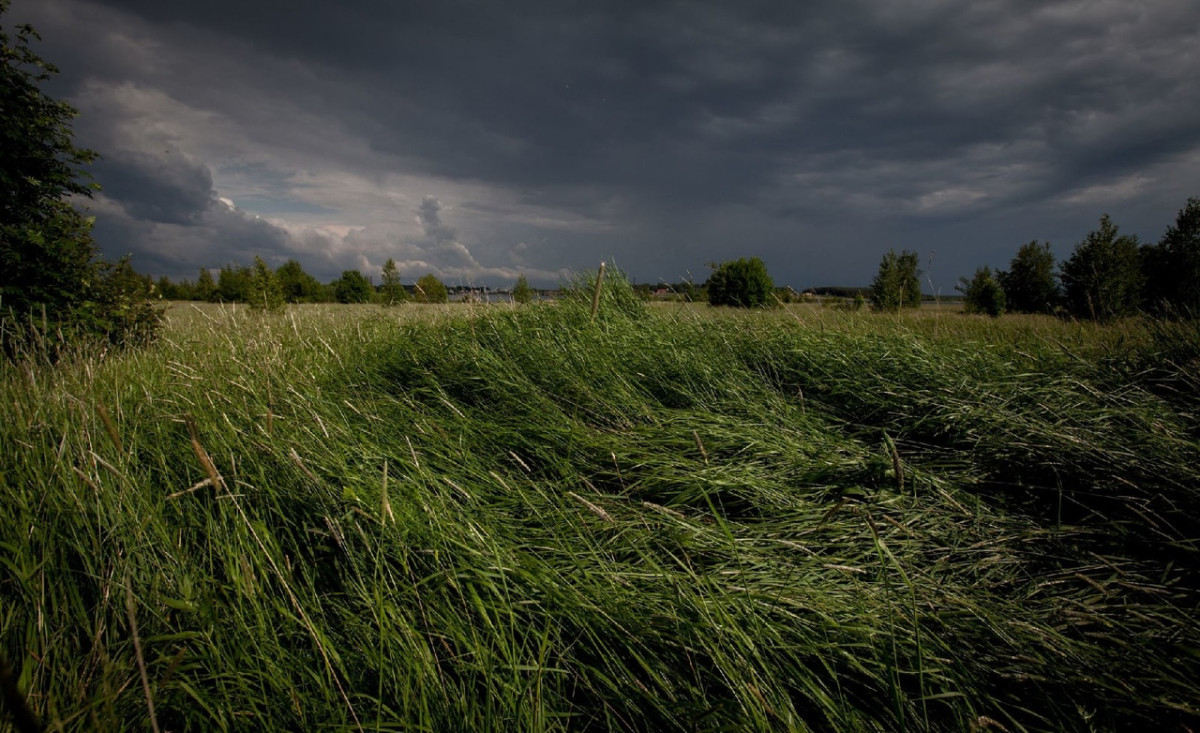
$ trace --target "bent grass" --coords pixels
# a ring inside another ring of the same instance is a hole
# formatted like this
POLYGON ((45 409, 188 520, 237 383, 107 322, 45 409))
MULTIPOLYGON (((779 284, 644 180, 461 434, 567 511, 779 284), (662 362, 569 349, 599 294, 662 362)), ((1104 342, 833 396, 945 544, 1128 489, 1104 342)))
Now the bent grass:
POLYGON ((1192 402, 1170 396, 1173 374, 1144 368, 1169 346, 1177 363, 1194 347, 1139 323, 1098 329, 1048 320, 885 317, 800 306, 762 314, 636 305, 624 282, 608 279, 593 322, 588 283, 555 306, 294 307, 282 315, 175 305, 161 344, 133 354, 83 354, 56 367, 0 366, 3 522, 0 526, 0 641, 34 712, 59 727, 615 730, 1084 730, 1196 724, 1200 694, 1197 611, 1197 434, 1192 402))

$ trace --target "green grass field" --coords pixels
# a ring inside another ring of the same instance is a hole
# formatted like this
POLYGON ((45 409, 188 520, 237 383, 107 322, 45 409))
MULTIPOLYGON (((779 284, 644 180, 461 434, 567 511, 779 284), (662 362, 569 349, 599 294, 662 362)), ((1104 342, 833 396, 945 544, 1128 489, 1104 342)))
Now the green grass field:
POLYGON ((58 366, 0 365, 0 642, 32 710, 49 726, 78 729, 651 730, 1194 730, 1200 723, 1200 328, 1135 320, 1104 327, 1038 317, 974 318, 939 307, 899 317, 804 305, 758 313, 673 304, 645 306, 621 283, 607 284, 597 321, 590 322, 590 293, 536 306, 305 306, 272 317, 229 307, 172 305, 162 342, 135 354, 88 352, 58 366))

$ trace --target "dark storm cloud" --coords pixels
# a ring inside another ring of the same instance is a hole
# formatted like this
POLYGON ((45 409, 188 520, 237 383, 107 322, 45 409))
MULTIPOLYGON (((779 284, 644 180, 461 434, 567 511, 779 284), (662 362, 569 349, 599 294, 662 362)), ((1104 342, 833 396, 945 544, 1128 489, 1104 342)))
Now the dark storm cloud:
POLYGON ((572 2, 288 3, 51 0, 24 9, 43 29, 73 99, 112 98, 122 103, 98 104, 86 130, 108 161, 96 173, 133 220, 202 228, 219 192, 278 220, 292 251, 338 266, 374 266, 393 249, 414 263, 461 273, 521 265, 551 272, 613 256, 634 276, 673 278, 710 260, 760 253, 786 283, 867 281, 881 252, 892 246, 936 250, 940 267, 962 274, 983 263, 1002 265, 1021 242, 1050 236, 1064 255, 1106 209, 1129 229, 1155 238, 1179 206, 1200 187, 1199 5, 1171 2, 994 1, 593 3, 572 2), (149 137, 176 157, 128 141, 149 137))
POLYGON ((194 223, 215 201, 211 175, 205 166, 186 160, 170 160, 168 150, 166 158, 124 151, 111 152, 93 167, 93 173, 103 182, 106 195, 122 202, 130 216, 152 222, 176 224, 194 223))

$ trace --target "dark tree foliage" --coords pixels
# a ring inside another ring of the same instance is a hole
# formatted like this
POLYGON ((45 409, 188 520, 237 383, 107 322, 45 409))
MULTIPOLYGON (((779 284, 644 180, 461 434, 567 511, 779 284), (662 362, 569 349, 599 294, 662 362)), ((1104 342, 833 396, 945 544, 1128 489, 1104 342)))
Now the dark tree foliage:
POLYGON ((1101 217, 1099 229, 1091 231, 1076 247, 1070 258, 1063 264, 1061 277, 1068 310, 1074 317, 1104 321, 1133 314, 1140 306, 1143 281, 1141 257, 1136 236, 1122 235, 1107 214, 1101 217))
POLYGON ((369 303, 373 292, 373 287, 366 277, 357 270, 347 270, 342 273, 341 277, 333 282, 332 286, 336 300, 341 303, 369 303))
POLYGON ((903 307, 919 307, 921 301, 919 259, 917 253, 905 250, 899 256, 892 249, 882 258, 878 272, 872 284, 870 297, 873 307, 877 310, 887 312, 897 312, 903 307))
POLYGON ((106 335, 109 342, 120 347, 143 346, 155 340, 160 333, 163 308, 156 306, 151 302, 153 288, 152 279, 133 270, 128 254, 116 263, 99 262, 96 284, 90 291, 91 298, 80 310, 79 324, 85 331, 106 335))
POLYGON ((1004 291, 1007 309, 1014 312, 1035 313, 1053 313, 1060 299, 1060 294, 1055 272, 1055 260, 1048 242, 1042 243, 1034 240, 1021 247, 1010 263, 1009 270, 997 273, 997 277, 1004 291))
POLYGON ((158 298, 166 300, 179 300, 186 299, 185 295, 190 292, 191 285, 188 281, 184 281, 178 284, 173 283, 167 276, 160 276, 155 286, 155 294, 158 298))
POLYGON ((1003 313, 1005 309, 1006 298, 1004 290, 994 276, 990 268, 985 266, 978 269, 973 277, 969 280, 962 278, 956 289, 964 295, 964 309, 966 313, 975 314, 985 314, 996 318, 1003 313))
POLYGON ((530 302, 535 297, 536 293, 529 283, 525 275, 520 274, 513 288, 512 293, 513 300, 517 303, 522 304, 530 302))
MULTIPOLYGON (((28 48, 31 41, 41 39, 31 26, 18 26, 14 39, 0 26, 0 299, 3 310, 21 314, 44 307, 56 318, 65 318, 88 297, 84 285, 95 282, 98 272, 97 251, 90 235, 91 222, 65 200, 70 195, 89 197, 95 187, 84 182, 88 177, 81 168, 96 159, 96 153, 74 146, 70 124, 78 112, 67 103, 50 99, 39 88, 58 71, 28 48)), ((0 18, 8 8, 8 0, 0 0, 0 18)))
MULTIPOLYGON (((45 344, 50 331, 66 340, 82 334, 99 335, 121 345, 141 343, 157 335, 160 313, 147 302, 152 290, 150 280, 135 273, 126 258, 115 264, 101 262, 91 234, 92 221, 72 206, 72 197, 88 197, 98 188, 81 168, 97 159, 96 152, 74 146, 71 122, 78 112, 67 103, 48 98, 40 89, 58 70, 32 51, 30 43, 41 38, 28 24, 16 27, 14 37, 0 24, 0 329, 13 337, 5 341, 5 352, 12 357, 20 348, 17 344, 45 344)), ((0 22, 10 6, 8 0, 0 0, 0 22)))
POLYGON ((407 300, 407 292, 401 283, 399 270, 393 258, 388 258, 381 270, 381 284, 380 293, 383 304, 388 306, 397 304, 407 300))
POLYGON ((251 296, 253 280, 253 274, 249 267, 230 263, 222 267, 218 275, 216 291, 218 300, 231 303, 236 302, 248 302, 251 296))
POLYGON ((285 300, 294 303, 316 302, 323 299, 324 286, 314 277, 305 271, 297 260, 291 258, 277 269, 275 273, 285 300))
POLYGON ((193 295, 196 300, 211 302, 217 300, 218 296, 217 286, 213 278, 211 271, 207 268, 200 268, 193 295))
POLYGON ((1142 247, 1142 267, 1146 276, 1144 301, 1153 310, 1160 313, 1179 316, 1200 317, 1200 198, 1192 197, 1178 214, 1175 223, 1168 228, 1157 245, 1142 247))
POLYGON ((448 291, 446 287, 437 277, 432 274, 426 274, 419 279, 415 284, 414 291, 414 298, 417 302, 426 303, 444 303, 448 302, 448 291))
POLYGON ((770 303, 774 285, 765 265, 757 256, 749 259, 743 258, 722 263, 714 268, 706 284, 709 304, 716 306, 725 305, 737 307, 762 307, 770 303))

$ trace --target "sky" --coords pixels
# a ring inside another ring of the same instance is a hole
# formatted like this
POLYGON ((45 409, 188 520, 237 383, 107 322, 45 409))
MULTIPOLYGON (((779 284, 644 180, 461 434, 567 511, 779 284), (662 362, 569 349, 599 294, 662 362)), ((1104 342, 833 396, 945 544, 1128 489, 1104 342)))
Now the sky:
POLYGON ((76 106, 75 143, 101 153, 91 172, 104 189, 87 204, 96 219, 95 240, 109 258, 129 253, 138 271, 177 278, 259 256, 274 266, 294 258, 322 281, 353 268, 375 278, 387 257, 396 261, 406 282, 431 272, 448 283, 507 287, 522 273, 536 286, 552 287, 570 273, 608 261, 639 282, 705 280, 709 263, 758 255, 781 286, 868 285, 888 249, 917 251, 927 292, 953 293, 956 282, 980 266, 1005 267, 1022 243, 1048 240, 1061 261, 1107 212, 1122 231, 1155 243, 1200 185, 1200 8, 1195 0, 689 0, 685 2, 302 0, 15 0, 0 24, 32 23, 43 37, 35 51, 61 69, 45 91, 76 106))

